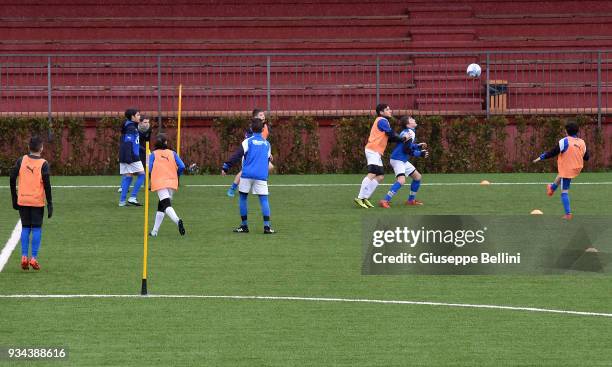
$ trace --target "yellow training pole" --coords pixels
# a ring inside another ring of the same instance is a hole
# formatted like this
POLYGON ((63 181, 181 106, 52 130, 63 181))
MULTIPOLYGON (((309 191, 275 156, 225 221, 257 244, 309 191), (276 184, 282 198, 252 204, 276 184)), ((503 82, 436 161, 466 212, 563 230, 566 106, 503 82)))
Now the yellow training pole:
POLYGON ((145 187, 144 223, 144 233, 143 266, 142 284, 141 291, 141 295, 147 295, 147 269, 148 247, 148 223, 149 201, 149 175, 150 171, 149 164, 149 158, 150 152, 149 147, 149 143, 147 140, 146 145, 146 150, 145 187))
POLYGON ((182 84, 179 84, 178 104, 178 108, 177 137, 177 153, 180 157, 181 138, 180 140, 181 134, 181 124, 182 104, 182 84))

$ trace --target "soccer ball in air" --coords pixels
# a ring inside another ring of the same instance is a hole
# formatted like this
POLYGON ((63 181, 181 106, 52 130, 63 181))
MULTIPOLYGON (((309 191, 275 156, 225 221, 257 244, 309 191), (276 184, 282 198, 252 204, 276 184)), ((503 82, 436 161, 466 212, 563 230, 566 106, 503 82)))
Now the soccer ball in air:
POLYGON ((411 140, 415 138, 415 133, 411 130, 405 130, 407 131, 402 131, 400 134, 400 138, 403 139, 407 140, 411 140))
POLYGON ((474 63, 473 63, 468 66, 466 71, 468 76, 472 78, 476 78, 480 77, 481 73, 481 68, 478 64, 474 63))

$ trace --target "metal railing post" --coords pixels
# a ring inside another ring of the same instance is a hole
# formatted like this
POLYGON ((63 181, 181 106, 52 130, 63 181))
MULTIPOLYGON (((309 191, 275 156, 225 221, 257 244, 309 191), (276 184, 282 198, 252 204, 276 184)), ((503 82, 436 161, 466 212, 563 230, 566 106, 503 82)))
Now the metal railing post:
POLYGON ((53 140, 52 131, 52 95, 51 72, 51 56, 48 56, 47 69, 47 78, 48 98, 47 97, 48 104, 48 140, 51 141, 53 140))
POLYGON ((485 64, 486 70, 486 118, 489 119, 490 117, 490 84, 489 86, 490 80, 490 53, 486 51, 486 66, 485 64))
POLYGON ((162 104, 161 75, 161 55, 157 55, 157 74, 158 84, 157 88, 158 92, 158 128, 159 132, 163 132, 162 121, 162 104))
POLYGON ((602 117, 602 72, 601 68, 602 60, 602 51, 598 51, 597 68, 597 119, 598 129, 601 129, 602 117))
POLYGON ((267 85, 266 89, 267 91, 267 112, 268 116, 270 116, 271 110, 271 57, 267 55, 267 64, 266 69, 267 85))
POLYGON ((377 55, 376 60, 376 105, 380 104, 380 56, 377 55))

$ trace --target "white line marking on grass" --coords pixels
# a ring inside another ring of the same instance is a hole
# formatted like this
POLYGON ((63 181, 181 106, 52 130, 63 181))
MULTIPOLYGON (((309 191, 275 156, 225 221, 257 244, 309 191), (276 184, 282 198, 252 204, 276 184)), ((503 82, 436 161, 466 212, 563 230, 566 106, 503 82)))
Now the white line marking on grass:
POLYGON ((2 271, 5 265, 8 261, 20 238, 22 226, 20 219, 16 225, 9 239, 0 253, 0 272, 2 271))
POLYGON ((145 296, 137 295, 116 295, 76 294, 38 295, 17 294, 13 295, 0 295, 0 299, 62 299, 85 298, 138 298, 183 299, 222 299, 245 300, 269 300, 292 301, 333 302, 356 303, 393 304, 438 306, 445 307, 486 309, 508 310, 547 313, 577 315, 583 316, 612 317, 612 313, 591 312, 581 311, 563 310, 527 307, 492 305, 482 304, 471 304, 451 303, 420 301, 392 300, 363 299, 312 297, 274 296, 241 296, 219 295, 149 295, 145 296))
MULTIPOLYGON (((296 184, 270 184, 269 187, 332 187, 355 186, 360 186, 360 183, 315 183, 311 184, 301 183, 296 184)), ((118 189, 120 186, 112 185, 53 185, 52 188, 109 188, 118 189)), ((478 182, 460 182, 454 183, 451 182, 447 183, 422 183, 421 186, 477 186, 482 185, 478 182)), ((551 182, 491 182, 490 185, 544 185, 551 182)), ((186 184, 185 187, 228 187, 228 184, 186 184)), ((572 185, 612 185, 612 182, 572 182, 572 185)), ((9 186, 0 186, 0 189, 5 188, 9 188, 9 186)))

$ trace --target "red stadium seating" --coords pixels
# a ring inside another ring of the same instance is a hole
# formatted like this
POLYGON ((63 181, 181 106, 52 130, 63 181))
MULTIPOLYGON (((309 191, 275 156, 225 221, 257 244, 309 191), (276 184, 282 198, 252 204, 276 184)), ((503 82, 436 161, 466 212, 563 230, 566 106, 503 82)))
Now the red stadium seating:
MULTIPOLYGON (((415 0, 366 1, 362 0, 292 0, 274 3, 268 0, 186 1, 145 0, 100 2, 92 0, 25 0, 0 6, 0 51, 4 54, 165 54, 311 53, 390 52, 466 52, 444 57, 420 54, 381 57, 379 96, 409 109, 482 112, 486 97, 485 78, 470 80, 465 77, 465 66, 474 61, 484 66, 486 55, 475 51, 573 50, 578 49, 612 50, 612 2, 604 0, 569 1, 415 0)), ((330 63, 310 63, 307 56, 275 56, 271 77, 273 107, 283 110, 370 109, 376 92, 376 68, 372 61, 349 54, 330 63)), ((142 63, 126 62, 123 66, 118 56, 106 61, 104 56, 68 58, 53 61, 53 108, 57 111, 99 111, 120 108, 128 98, 156 106, 157 85, 157 65, 153 59, 143 59, 142 63)), ((496 59, 489 66, 489 79, 508 81, 510 108, 529 108, 539 102, 565 108, 580 104, 592 106, 598 76, 596 64, 567 53, 554 60, 525 53, 496 59), (555 98, 545 91, 555 83, 555 98)), ((186 97, 204 104, 193 109, 221 110, 233 104, 247 105, 254 100, 266 102, 267 73, 265 55, 249 61, 227 58, 212 64, 201 60, 161 69, 163 101, 169 105, 178 82, 193 86, 185 89, 186 97)), ((46 57, 26 67, 0 61, 0 112, 46 110, 46 57)), ((609 61, 603 63, 601 71, 606 79, 611 67, 609 61)), ((604 101, 607 105, 608 85, 604 83, 604 101)))

